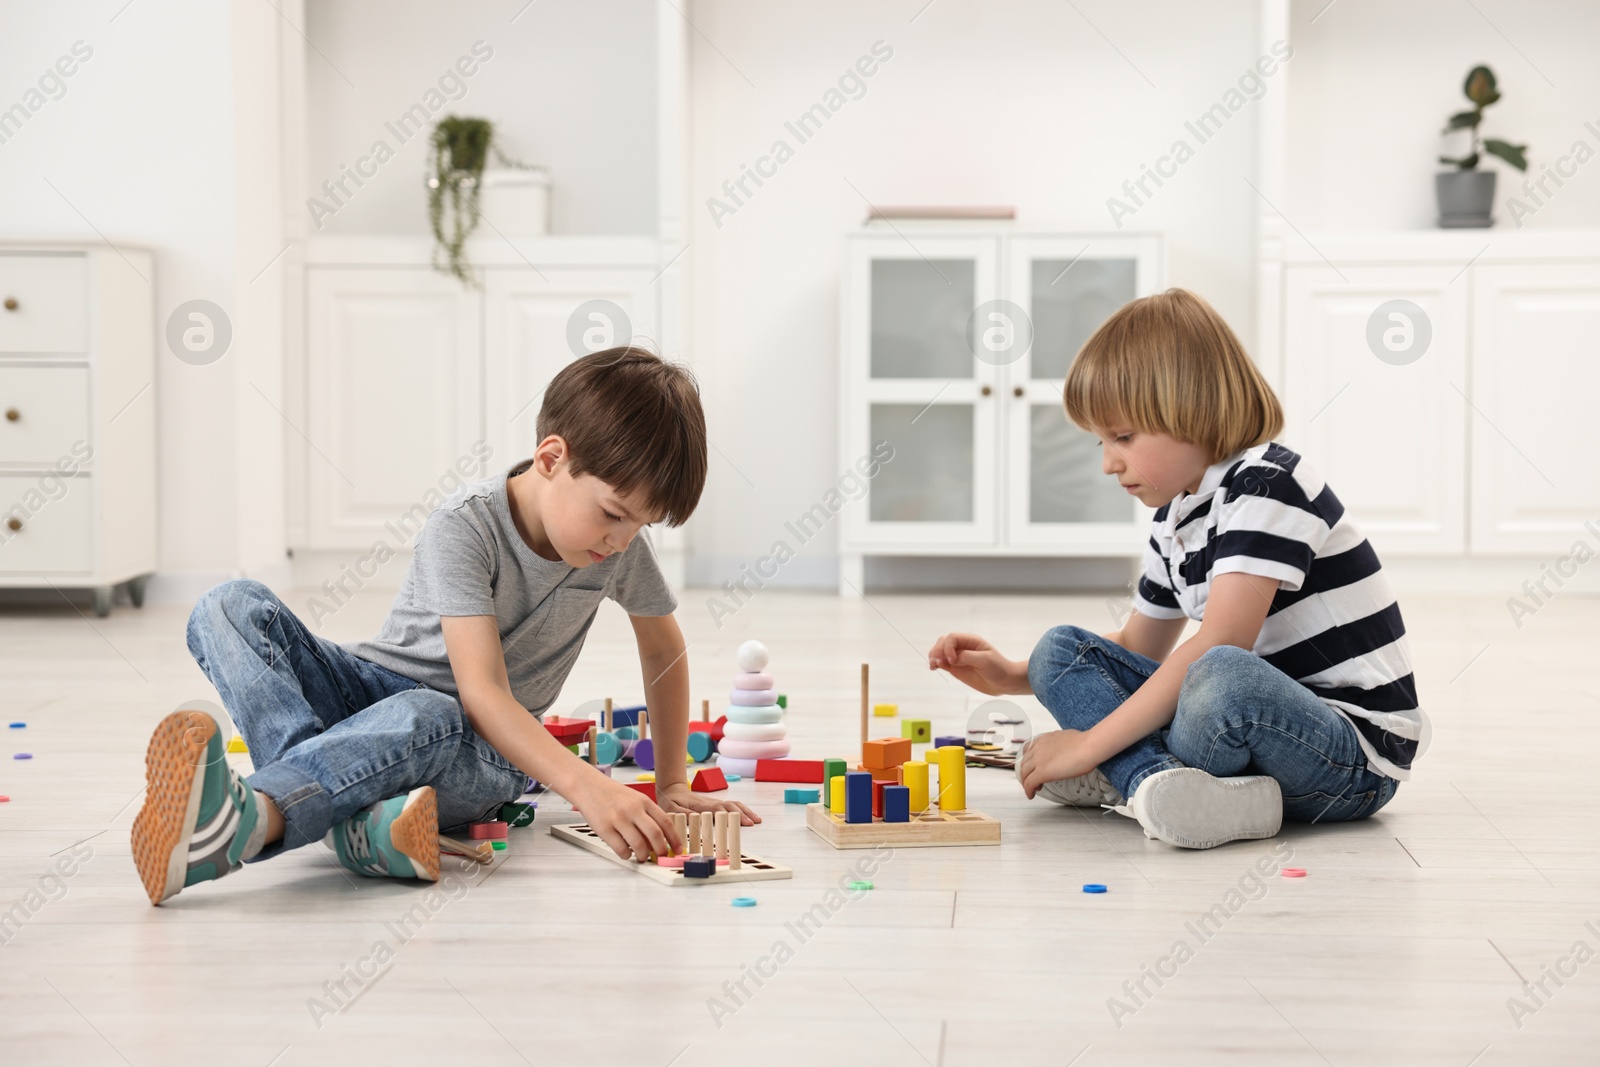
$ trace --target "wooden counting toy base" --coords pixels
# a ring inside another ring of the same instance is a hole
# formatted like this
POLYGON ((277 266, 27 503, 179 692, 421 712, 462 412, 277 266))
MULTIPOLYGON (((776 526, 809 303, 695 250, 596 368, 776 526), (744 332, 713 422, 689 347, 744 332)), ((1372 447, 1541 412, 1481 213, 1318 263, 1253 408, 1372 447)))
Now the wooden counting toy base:
POLYGON ((881 844, 896 847, 993 845, 1001 842, 1001 822, 974 809, 946 813, 936 810, 912 815, 908 823, 887 823, 876 817, 869 823, 846 823, 843 816, 832 812, 824 804, 809 804, 806 810, 807 826, 826 842, 839 849, 876 847, 881 844))
POLYGON ((739 883, 793 878, 793 869, 741 852, 741 869, 731 870, 720 864, 715 873, 708 878, 686 878, 681 869, 657 866, 654 862, 639 863, 620 857, 586 824, 551 825, 552 835, 665 885, 678 886, 702 884, 739 883))

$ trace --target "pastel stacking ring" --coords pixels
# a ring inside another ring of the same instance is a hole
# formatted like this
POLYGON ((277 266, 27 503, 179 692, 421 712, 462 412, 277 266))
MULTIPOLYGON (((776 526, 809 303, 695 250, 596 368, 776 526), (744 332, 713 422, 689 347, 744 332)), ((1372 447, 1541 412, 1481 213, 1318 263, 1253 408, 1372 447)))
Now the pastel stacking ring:
POLYGON ((753 690, 735 689, 730 692, 729 698, 732 705, 737 706, 750 706, 755 707, 775 705, 778 695, 775 689, 768 688, 761 690, 753 690))
POLYGON ((753 759, 743 759, 731 758, 722 753, 718 752, 717 766, 724 770, 726 779, 730 781, 736 778, 753 778, 757 768, 757 761, 753 759))
POLYGON ((749 724, 730 722, 724 728, 724 740, 745 741, 768 741, 781 739, 786 736, 786 726, 781 723, 759 724, 749 724))
POLYGON ((719 753, 724 756, 742 760, 776 759, 787 756, 790 752, 790 744, 787 738, 763 741, 741 741, 730 739, 725 736, 719 747, 719 753))
POLYGON ((763 707, 730 706, 726 711, 727 724, 761 724, 778 723, 782 721, 783 709, 773 703, 763 707))
POLYGON ((772 689, 775 684, 773 677, 769 672, 741 672, 735 674, 733 682, 734 688, 744 690, 759 690, 772 689))

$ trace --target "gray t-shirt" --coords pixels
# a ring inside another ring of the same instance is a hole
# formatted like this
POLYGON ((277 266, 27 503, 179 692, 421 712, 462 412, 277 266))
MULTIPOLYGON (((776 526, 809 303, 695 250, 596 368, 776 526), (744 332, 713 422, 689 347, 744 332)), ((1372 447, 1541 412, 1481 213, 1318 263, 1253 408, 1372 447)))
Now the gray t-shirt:
POLYGON ((542 558, 522 539, 511 516, 506 479, 521 473, 531 461, 525 461, 500 475, 461 486, 430 514, 415 543, 413 560, 380 633, 372 640, 343 643, 344 650, 437 690, 458 696, 442 633, 440 616, 495 616, 512 693, 522 706, 540 716, 554 703, 579 653, 602 598, 609 596, 633 616, 660 616, 672 613, 678 604, 662 575, 652 547, 643 532, 623 551, 582 569, 542 558))

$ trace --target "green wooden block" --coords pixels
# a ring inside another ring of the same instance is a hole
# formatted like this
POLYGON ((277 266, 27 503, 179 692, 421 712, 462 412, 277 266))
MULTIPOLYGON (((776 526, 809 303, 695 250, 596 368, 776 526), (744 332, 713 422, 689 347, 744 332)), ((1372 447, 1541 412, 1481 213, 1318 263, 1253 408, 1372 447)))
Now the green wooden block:
POLYGON ((513 828, 531 825, 535 821, 536 807, 532 804, 526 803, 512 802, 503 805, 500 809, 499 818, 513 828))
POLYGON ((930 720, 912 719, 904 719, 902 723, 902 738, 909 738, 915 743, 929 743, 932 739, 931 724, 930 720))
POLYGON ((830 796, 831 782, 832 778, 844 775, 848 769, 848 762, 841 758, 829 758, 823 760, 824 768, 824 779, 819 800, 826 805, 830 796))
POLYGON ((787 709, 787 698, 786 694, 782 694, 780 693, 777 698, 777 705, 781 708, 787 709))

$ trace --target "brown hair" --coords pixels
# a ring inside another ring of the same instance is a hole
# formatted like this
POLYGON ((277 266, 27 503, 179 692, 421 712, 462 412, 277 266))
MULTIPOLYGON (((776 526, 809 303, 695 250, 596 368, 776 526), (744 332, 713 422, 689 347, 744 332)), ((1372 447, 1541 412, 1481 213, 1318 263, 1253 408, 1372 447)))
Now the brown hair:
POLYGON ((1064 403, 1068 417, 1081 428, 1095 433, 1121 423, 1143 432, 1163 433, 1204 450, 1212 463, 1274 438, 1283 428, 1283 410, 1272 389, 1223 318, 1203 298, 1178 287, 1137 299, 1121 307, 1097 329, 1077 354, 1065 382, 1064 403))
POLYGON ((578 358, 559 372, 547 387, 536 425, 539 440, 555 434, 567 441, 570 476, 591 475, 625 495, 641 488, 652 509, 661 513, 668 525, 679 526, 689 518, 700 500, 707 473, 707 434, 697 385, 688 367, 667 362, 648 350, 624 345, 578 358))

